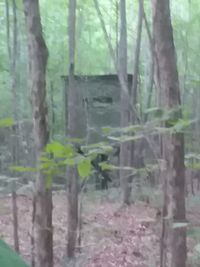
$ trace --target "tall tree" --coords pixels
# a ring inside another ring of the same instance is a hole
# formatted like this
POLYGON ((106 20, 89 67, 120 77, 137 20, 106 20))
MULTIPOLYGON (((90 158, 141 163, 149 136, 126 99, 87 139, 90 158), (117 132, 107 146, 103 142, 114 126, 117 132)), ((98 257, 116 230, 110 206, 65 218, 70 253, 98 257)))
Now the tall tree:
MULTIPOLYGON (((48 56, 48 50, 45 41, 43 37, 39 5, 38 0, 23 0, 28 36, 29 62, 29 68, 32 93, 31 100, 32 98, 33 118, 33 125, 34 135, 37 157, 37 162, 39 163, 41 154, 47 143, 49 138, 49 134, 47 118, 46 91, 46 71, 48 56)), ((47 187, 47 178, 43 173, 39 171, 36 178, 35 194, 36 210, 35 222, 36 226, 36 238, 37 262, 39 267, 53 267, 53 243, 52 220, 52 195, 51 188, 47 187)))
MULTIPOLYGON (((126 10, 126 0, 121 0, 120 3, 119 9, 120 13, 120 35, 119 48, 118 71, 121 78, 127 89, 128 88, 127 71, 127 33, 126 10)), ((130 197, 131 189, 129 181, 130 181, 130 172, 124 170, 124 167, 130 165, 130 151, 131 153, 130 146, 130 142, 125 142, 121 144, 120 151, 120 168, 121 166, 120 175, 120 181, 122 188, 122 200, 124 204, 130 204, 130 197)), ((124 128, 128 126, 129 125, 130 115, 130 109, 128 104, 129 102, 129 93, 128 93, 122 89, 121 88, 120 105, 121 115, 120 122, 120 126, 124 128)))
MULTIPOLYGON (((102 28, 108 47, 111 56, 117 73, 121 89, 120 102, 120 124, 122 128, 128 126, 130 122, 130 118, 131 112, 136 109, 132 106, 133 102, 130 97, 130 92, 128 84, 127 69, 127 33, 126 10, 126 0, 121 0, 119 4, 120 18, 120 39, 118 48, 119 48, 118 54, 118 58, 116 58, 114 49, 113 49, 111 41, 107 32, 105 23, 100 9, 98 0, 93 0, 102 28)), ((125 170, 125 166, 131 166, 131 142, 125 142, 121 144, 120 153, 120 180, 122 191, 122 203, 129 205, 131 196, 131 187, 132 175, 130 171, 125 170)))
POLYGON ((6 14, 6 26, 7 40, 7 44, 9 63, 9 70, 11 78, 11 82, 12 104, 12 115, 15 122, 15 124, 12 128, 12 161, 13 165, 17 165, 19 162, 19 96, 19 91, 18 93, 19 87, 19 77, 18 62, 19 56, 18 27, 17 6, 15 0, 12 0, 12 9, 13 23, 13 27, 11 28, 10 17, 10 4, 8 0, 5 0, 6 14), (11 33, 11 29, 12 29, 12 35, 11 33))
MULTIPOLYGON (((142 35, 143 15, 143 0, 139 0, 138 18, 137 33, 136 44, 134 54, 133 76, 132 82, 131 93, 130 92, 133 108, 133 109, 130 113, 130 123, 134 125, 137 121, 137 116, 136 111, 137 113, 136 104, 137 106, 138 84, 139 71, 140 55, 141 43, 142 35)), ((137 142, 133 141, 131 145, 131 166, 132 164, 137 168, 143 168, 144 166, 144 156, 142 152, 143 152, 144 148, 144 142, 145 141, 141 140, 137 142)), ((140 189, 140 176, 138 172, 137 174, 137 183, 140 189)), ((130 181, 132 180, 131 178, 130 181)))
MULTIPOLYGON (((69 55, 69 59, 68 96, 68 134, 70 138, 74 138, 79 137, 78 116, 78 107, 77 103, 78 99, 78 92, 75 83, 74 71, 75 67, 74 63, 75 53, 75 42, 76 20, 76 0, 69 0, 68 28, 68 39, 69 55)), ((75 255, 75 250, 77 237, 78 217, 78 175, 77 171, 75 167, 69 167, 67 172, 68 186, 68 190, 67 194, 68 200, 68 221, 67 254, 68 258, 73 258, 75 255)))
MULTIPOLYGON (((184 223, 185 221, 185 190, 184 167, 184 138, 183 133, 168 133, 163 136, 162 144, 163 148, 162 152, 165 164, 164 173, 163 173, 165 189, 165 198, 163 210, 163 242, 161 242, 161 267, 167 266, 167 260, 171 260, 168 266, 175 267, 186 267, 186 228, 184 224, 180 227, 176 227, 176 223, 184 223), (167 250, 171 253, 168 256, 167 250), (168 259, 166 255, 170 258, 168 259)), ((181 113, 180 108, 181 104, 179 82, 177 67, 172 25, 171 26, 170 5, 169 0, 152 0, 153 14, 153 23, 157 68, 157 79, 159 84, 161 105, 167 110, 175 110, 172 120, 173 122, 178 121, 181 117, 181 113)), ((170 119, 165 124, 166 128, 170 126, 170 119)))

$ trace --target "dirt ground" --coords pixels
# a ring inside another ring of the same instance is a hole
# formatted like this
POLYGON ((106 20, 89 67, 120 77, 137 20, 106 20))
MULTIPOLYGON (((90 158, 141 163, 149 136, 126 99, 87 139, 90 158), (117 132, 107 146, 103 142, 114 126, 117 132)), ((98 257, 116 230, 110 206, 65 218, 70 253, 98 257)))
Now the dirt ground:
MULTIPOLYGON (((159 258, 159 242, 160 224, 159 220, 156 216, 156 209, 150 207, 144 204, 131 205, 131 207, 120 209, 119 205, 100 199, 91 200, 86 198, 83 202, 84 208, 82 218, 83 223, 82 236, 82 240, 77 259, 76 267, 141 267, 158 266, 159 258)), ((67 225, 67 218, 66 214, 67 208, 66 194, 62 193, 53 195, 53 203, 54 209, 53 213, 54 235, 54 257, 55 267, 67 266, 65 262, 66 235, 67 225)), ((31 231, 31 218, 32 204, 30 198, 23 196, 18 196, 20 252, 23 258, 30 263, 31 255, 30 235, 31 231)), ((0 234, 3 239, 13 246, 13 235, 12 214, 11 197, 0 198, 0 234)), ((200 220, 191 211, 189 217, 196 225, 200 220)), ((194 246, 193 239, 189 240, 190 246, 194 246)))

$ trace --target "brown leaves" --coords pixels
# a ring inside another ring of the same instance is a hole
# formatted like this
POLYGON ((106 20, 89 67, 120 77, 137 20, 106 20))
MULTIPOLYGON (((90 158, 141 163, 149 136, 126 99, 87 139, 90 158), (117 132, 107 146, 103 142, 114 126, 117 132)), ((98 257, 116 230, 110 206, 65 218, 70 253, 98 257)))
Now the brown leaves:
MULTIPOLYGON (((140 267, 151 266, 152 261, 155 267, 155 262, 159 254, 159 249, 158 238, 154 233, 153 226, 156 222, 151 218, 155 218, 155 210, 142 206, 133 206, 122 209, 118 209, 117 204, 103 203, 99 201, 84 200, 83 205, 84 209, 83 216, 83 230, 82 234, 83 238, 82 245, 82 254, 77 254, 81 259, 80 267, 140 267)), ((63 262, 63 258, 65 254, 66 245, 67 223, 67 201, 65 193, 61 194, 55 194, 53 198, 54 206, 53 216, 54 232, 54 251, 55 267, 61 267, 63 262)), ((27 261, 30 261, 30 255, 31 251, 30 242, 31 214, 32 204, 30 199, 22 196, 18 198, 19 214, 19 229, 20 247, 22 255, 27 261)), ((8 243, 13 245, 13 236, 11 208, 11 202, 9 197, 5 200, 0 198, 0 207, 2 207, 2 211, 0 219, 0 232, 8 243)))
POLYGON ((95 254, 91 257, 87 266, 88 267, 94 267, 98 266, 105 267, 117 266, 130 267, 140 267, 149 266, 149 248, 153 249, 150 253, 155 254, 155 247, 157 243, 157 239, 154 235, 151 229, 149 228, 152 222, 152 219, 147 219, 148 215, 145 210, 140 211, 134 207, 126 208, 122 210, 115 212, 116 207, 109 204, 104 204, 104 207, 100 207, 98 214, 99 215, 95 215, 95 220, 98 220, 106 229, 110 229, 110 236, 109 240, 102 238, 101 243, 96 250, 95 254))

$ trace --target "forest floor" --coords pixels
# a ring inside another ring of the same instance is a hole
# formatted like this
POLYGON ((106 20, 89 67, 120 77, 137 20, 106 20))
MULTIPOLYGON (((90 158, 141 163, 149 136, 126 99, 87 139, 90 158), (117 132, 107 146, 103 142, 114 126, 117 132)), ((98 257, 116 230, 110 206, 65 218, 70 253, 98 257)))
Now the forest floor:
MULTIPOLYGON (((144 203, 139 203, 123 209, 119 207, 119 204, 113 203, 108 201, 104 198, 96 198, 91 201, 91 198, 85 198, 83 202, 82 228, 82 240, 77 259, 77 267, 140 267, 159 266, 159 253, 160 219, 156 216, 157 210, 144 203)), ((53 214, 54 234, 54 253, 55 267, 67 266, 64 262, 66 243, 67 215, 66 196, 64 193, 54 194, 53 200, 54 210, 53 214)), ((20 248, 21 256, 30 263, 31 257, 31 242, 30 242, 32 206, 31 199, 24 196, 18 197, 19 217, 19 228, 20 248)), ((0 236, 13 247, 13 235, 12 214, 11 197, 0 198, 0 236)), ((200 220, 200 214, 197 209, 193 212, 189 212, 190 221, 197 227, 200 220)), ((190 251, 197 242, 193 238, 189 238, 190 251)))

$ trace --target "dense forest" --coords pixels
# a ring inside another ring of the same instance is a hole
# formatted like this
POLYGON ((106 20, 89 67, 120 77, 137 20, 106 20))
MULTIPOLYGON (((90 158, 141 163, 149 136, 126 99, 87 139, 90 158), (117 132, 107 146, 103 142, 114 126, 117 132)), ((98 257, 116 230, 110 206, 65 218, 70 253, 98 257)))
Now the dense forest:
POLYGON ((200 25, 200 3, 196 0, 151 0, 62 0, 58 1, 36 0, 0 0, 0 83, 0 235, 0 267, 59 267, 63 266, 86 267, 200 267, 200 215, 199 211, 200 199, 200 100, 199 39, 196 35, 200 25))

